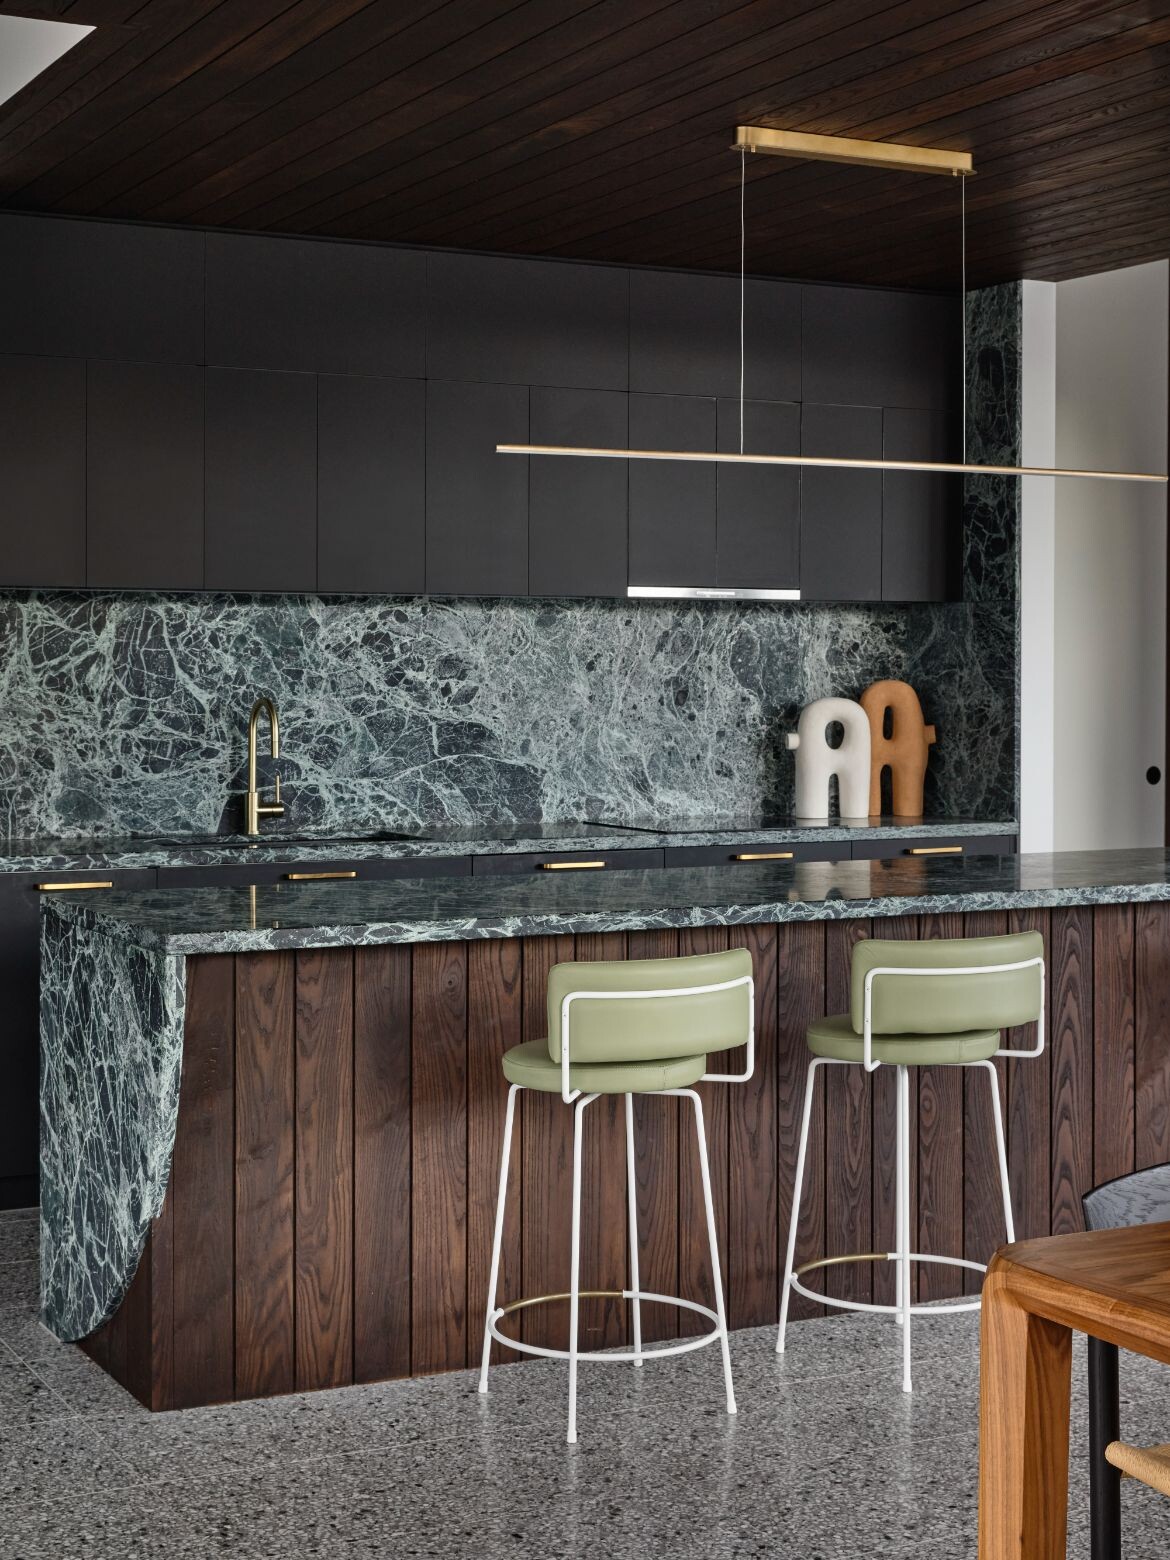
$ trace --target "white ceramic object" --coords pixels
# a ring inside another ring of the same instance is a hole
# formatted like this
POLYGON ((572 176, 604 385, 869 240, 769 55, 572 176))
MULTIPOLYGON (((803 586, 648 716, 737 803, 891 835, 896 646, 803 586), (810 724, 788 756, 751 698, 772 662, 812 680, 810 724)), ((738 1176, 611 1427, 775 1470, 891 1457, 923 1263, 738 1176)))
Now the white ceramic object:
POLYGON ((786 735, 787 748, 796 750, 795 816, 803 820, 826 820, 830 815, 830 779, 837 777, 840 816, 860 818, 868 815, 870 787, 871 739, 868 715, 858 702, 842 698, 819 698, 805 707, 800 715, 797 732, 786 735), (827 728, 833 722, 841 723, 844 733, 840 747, 829 746, 827 728))

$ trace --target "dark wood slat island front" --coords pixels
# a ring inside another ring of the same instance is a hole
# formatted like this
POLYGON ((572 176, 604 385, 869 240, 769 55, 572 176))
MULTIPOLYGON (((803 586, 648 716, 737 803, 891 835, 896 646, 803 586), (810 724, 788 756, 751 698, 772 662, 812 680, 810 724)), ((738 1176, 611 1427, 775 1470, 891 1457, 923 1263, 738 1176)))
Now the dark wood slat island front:
MULTIPOLYGON (((1048 1047, 1041 1059, 1001 1063, 1017 1233, 1023 1238, 1080 1228, 1080 1194, 1101 1178, 1170 1157, 1170 1045, 1162 1018, 1170 976, 1170 880, 1163 851, 1097 856, 760 866, 751 875, 717 869, 615 874, 604 883, 394 883, 277 890, 128 894, 93 905, 57 902, 46 911, 46 1049, 53 1055, 77 1043, 53 994, 64 977, 50 927, 79 945, 115 945, 182 966, 181 1081, 169 1174, 130 1286, 106 1286, 114 1310, 80 1338, 87 1351, 150 1407, 163 1409, 467 1367, 478 1360, 506 1095, 499 1059, 508 1046, 545 1035, 545 980, 553 962, 751 949, 756 971, 758 1066, 745 1089, 703 1089, 730 1324, 737 1328, 776 1321, 810 1020, 846 1008, 850 946, 860 937, 936 938, 1039 929, 1048 951, 1048 1047)), ((797 1257, 893 1245, 894 1077, 841 1068, 818 1103, 797 1257)), ((986 1260, 1001 1241, 987 1088, 953 1068, 918 1071, 914 1249, 986 1260)), ((525 1093, 518 1119, 501 1280, 504 1299, 568 1289, 572 1115, 557 1097, 525 1093)), ((642 1287, 710 1303, 696 1166, 673 1099, 639 1099, 636 1141, 642 1287)), ((582 1270, 587 1288, 621 1289, 627 1282, 623 1120, 616 1101, 587 1118, 582 1270)), ((583 1347, 625 1342, 626 1317, 613 1302, 588 1301, 582 1311, 583 1347)), ((893 1274, 868 1263, 834 1274, 835 1294, 888 1301, 893 1274)), ((526 1313, 525 1337, 556 1342, 568 1325, 564 1305, 526 1313)), ((922 1268, 921 1298, 957 1293, 964 1270, 922 1268)), ((645 1333, 660 1338, 680 1325, 673 1309, 646 1307, 645 1333)), ((66 1336, 61 1303, 48 1282, 45 1318, 66 1336)), ((60 1240, 63 1218, 49 1197, 45 1239, 60 1240)), ((66 1103, 59 1091, 44 1102, 48 1134, 66 1103)), ((43 1165, 50 1188, 61 1168, 43 1165)))

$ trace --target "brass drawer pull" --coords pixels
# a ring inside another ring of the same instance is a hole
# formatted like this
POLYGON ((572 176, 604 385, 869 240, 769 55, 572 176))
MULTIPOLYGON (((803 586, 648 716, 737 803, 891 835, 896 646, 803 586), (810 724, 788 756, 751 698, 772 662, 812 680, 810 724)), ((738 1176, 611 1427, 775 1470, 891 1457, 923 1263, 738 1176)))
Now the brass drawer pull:
POLYGON ((963 844, 927 847, 909 847, 906 853, 915 856, 953 854, 962 854, 964 849, 963 844))
POLYGON ((737 854, 732 858, 737 861, 791 860, 794 856, 794 851, 779 851, 775 852, 743 853, 737 854))
POLYGON ((300 881, 347 880, 356 879, 358 875, 356 870, 347 870, 345 871, 331 871, 302 873, 290 872, 283 875, 287 881, 300 881))
POLYGON ((587 861, 546 862, 538 863, 538 869, 551 871, 570 870, 603 869, 608 865, 605 860, 589 860, 587 861))
POLYGON ((42 882, 34 885, 37 890, 43 892, 93 890, 109 889, 113 887, 113 880, 89 880, 85 881, 51 882, 42 882))

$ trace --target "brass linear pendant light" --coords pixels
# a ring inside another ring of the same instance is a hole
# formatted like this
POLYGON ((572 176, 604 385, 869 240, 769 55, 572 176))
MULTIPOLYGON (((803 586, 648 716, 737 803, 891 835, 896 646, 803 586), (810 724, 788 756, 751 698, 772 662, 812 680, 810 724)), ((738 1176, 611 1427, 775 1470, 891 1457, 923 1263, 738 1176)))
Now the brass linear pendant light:
POLYGON ((743 369, 744 365, 743 290, 745 284, 743 202, 746 153, 759 153, 904 171, 943 174, 963 180, 962 223, 962 295, 966 295, 965 179, 975 173, 971 153, 884 142, 875 142, 738 125, 734 147, 741 154, 741 181, 740 452, 681 451, 528 444, 497 444, 497 453, 516 455, 833 468, 999 477, 1035 476, 1167 484, 1166 474, 1028 466, 974 464, 966 461, 966 326, 963 331, 963 460, 955 462, 823 457, 747 453, 743 451, 743 369))

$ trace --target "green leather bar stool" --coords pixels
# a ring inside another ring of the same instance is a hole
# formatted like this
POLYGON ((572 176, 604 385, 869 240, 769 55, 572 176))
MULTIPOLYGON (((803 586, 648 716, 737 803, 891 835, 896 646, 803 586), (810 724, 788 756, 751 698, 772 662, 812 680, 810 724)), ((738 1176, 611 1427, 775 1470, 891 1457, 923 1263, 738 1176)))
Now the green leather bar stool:
POLYGON ((807 1078, 781 1302, 777 1352, 784 1352, 789 1298, 793 1290, 817 1302, 842 1309, 893 1314, 903 1329, 903 1391, 911 1391, 911 1317, 921 1312, 932 1314, 978 1309, 981 1300, 926 1306, 911 1303, 911 1263, 936 1263, 986 1272, 985 1263, 911 1251, 909 1069, 913 1066, 984 1068, 989 1077, 1007 1241, 1015 1239, 995 1057, 1038 1057, 1044 1050, 1044 942, 1037 932, 1010 936, 917 942, 864 940, 854 946, 851 970, 851 1012, 819 1019, 808 1029, 807 1042, 813 1057, 807 1078), (793 1268, 814 1088, 819 1068, 853 1065, 871 1072, 884 1065, 897 1069, 896 1251, 816 1259, 793 1268), (897 1263, 896 1300, 892 1306, 836 1298, 807 1287, 803 1281, 810 1272, 841 1263, 887 1261, 897 1263), (1004 1049, 1000 1042, 1003 1029, 1037 1023, 1036 1045, 1030 1050, 1004 1049))
POLYGON ((559 964, 550 971, 547 992, 548 1038, 512 1047, 502 1060, 509 1087, 489 1284, 479 1391, 486 1392, 492 1338, 520 1352, 569 1361, 568 1442, 575 1442, 578 1361, 642 1363, 645 1359, 685 1353, 717 1341, 721 1346, 728 1413, 736 1413, 701 1100, 693 1085, 701 1081, 746 1082, 754 1071, 754 983, 750 952, 741 949, 687 958, 559 964), (682 1096, 693 1103, 713 1279, 714 1309, 683 1298, 640 1291, 635 1185, 633 1095, 682 1096), (522 1088, 557 1094, 574 1109, 570 1291, 495 1305, 516 1095, 522 1088), (630 1289, 583 1292, 631 1301, 633 1348, 620 1351, 579 1351, 581 1170, 583 1117, 588 1106, 601 1095, 625 1095, 630 1289), (570 1302, 569 1349, 539 1347, 506 1335, 499 1329, 502 1318, 530 1306, 566 1298, 570 1302), (679 1343, 642 1347, 640 1302, 659 1301, 698 1313, 712 1324, 711 1331, 679 1343), (745 1071, 734 1075, 707 1072, 708 1054, 747 1047, 745 1071))

